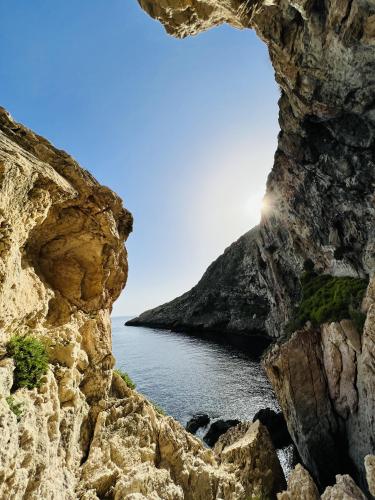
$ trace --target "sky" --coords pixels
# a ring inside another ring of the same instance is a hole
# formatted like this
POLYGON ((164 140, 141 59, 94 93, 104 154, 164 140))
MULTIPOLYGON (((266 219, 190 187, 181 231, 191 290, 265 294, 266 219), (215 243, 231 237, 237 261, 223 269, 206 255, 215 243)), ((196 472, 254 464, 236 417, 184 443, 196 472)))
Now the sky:
POLYGON ((57 147, 65 150, 102 183, 115 191, 134 216, 134 229, 126 244, 129 255, 129 276, 126 288, 114 306, 113 315, 134 315, 172 299, 194 286, 210 263, 220 255, 226 247, 259 222, 261 202, 276 147, 278 91, 266 48, 251 30, 240 31, 225 25, 188 39, 178 40, 167 35, 161 25, 147 16, 134 0, 65 0, 61 2, 46 0, 0 0, 0 16, 2 23, 0 34, 0 105, 6 108, 14 118, 48 139, 57 147))

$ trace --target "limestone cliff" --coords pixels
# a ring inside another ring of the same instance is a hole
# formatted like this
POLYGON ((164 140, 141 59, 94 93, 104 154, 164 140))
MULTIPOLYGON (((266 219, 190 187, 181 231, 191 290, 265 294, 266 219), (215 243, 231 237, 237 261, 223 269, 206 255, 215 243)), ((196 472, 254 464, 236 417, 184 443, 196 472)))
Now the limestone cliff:
POLYGON ((138 317, 127 322, 128 325, 147 325, 157 327, 167 327, 175 329, 191 329, 203 331, 266 335, 265 321, 269 313, 269 306, 265 288, 261 283, 257 267, 260 257, 257 245, 258 228, 254 228, 229 247, 207 270, 198 284, 190 291, 166 304, 145 312, 138 317))
POLYGON ((375 445, 375 379, 374 375, 375 353, 374 313, 375 309, 375 282, 373 278, 368 289, 365 305, 367 312, 367 320, 361 336, 350 321, 346 320, 336 323, 323 324, 320 329, 307 328, 294 333, 289 340, 273 347, 264 360, 264 365, 268 376, 274 388, 288 423, 289 429, 303 461, 320 484, 330 484, 338 472, 352 473, 362 487, 366 488, 365 469, 363 462, 366 455, 374 454, 375 445))
POLYGON ((125 284, 127 273, 126 253, 123 244, 132 228, 132 217, 122 206, 121 200, 110 190, 101 186, 69 156, 29 130, 13 121, 4 110, 0 109, 0 464, 0 498, 10 500, 97 500, 101 498, 121 500, 161 499, 242 500, 258 495, 273 496, 284 487, 283 476, 267 430, 258 422, 240 432, 217 453, 206 448, 171 418, 160 415, 144 397, 128 388, 120 376, 113 371, 114 359, 111 350, 110 315, 112 304, 125 284), (15 335, 32 335, 46 346, 48 353, 48 370, 38 388, 17 388, 14 383, 17 364, 7 349, 7 342, 15 335))
POLYGON ((281 92, 279 121, 281 129, 273 168, 268 180, 266 199, 269 208, 264 212, 259 229, 243 237, 211 266, 197 286, 178 299, 141 315, 136 322, 174 327, 175 323, 193 327, 202 326, 226 332, 253 328, 261 332, 265 327, 270 336, 278 337, 283 333, 283 326, 291 317, 293 306, 300 298, 299 278, 304 260, 312 259, 318 269, 334 275, 363 276, 374 271, 374 186, 375 178, 374 155, 375 115, 375 4, 369 0, 254 0, 243 2, 239 0, 140 0, 140 4, 149 14, 163 23, 170 34, 181 38, 226 22, 235 27, 255 29, 267 46, 281 92), (225 271, 227 287, 219 282, 218 291, 211 277, 221 269, 225 271), (260 301, 261 311, 252 323, 252 307, 257 310, 260 301), (240 307, 233 306, 233 300, 239 301, 240 307), (233 265, 234 257, 239 264, 233 265), (211 323, 208 317, 216 318, 211 323))
MULTIPOLYGON (((251 245, 238 246, 237 258, 241 265, 230 269, 232 282, 241 303, 255 296, 262 300, 264 328, 273 337, 284 336, 286 323, 293 317, 294 306, 301 300, 301 275, 304 262, 311 260, 317 271, 335 276, 372 277, 375 269, 374 187, 375 183, 375 3, 370 0, 166 0, 140 0, 141 6, 153 17, 163 23, 169 34, 184 37, 226 22, 238 28, 252 28, 267 45, 277 81, 280 87, 279 116, 280 131, 274 164, 267 183, 266 205, 259 228, 253 232, 251 245)), ((363 461, 366 453, 374 453, 374 396, 375 392, 374 343, 373 280, 367 296, 367 320, 362 338, 349 322, 296 332, 286 344, 276 347, 266 359, 267 371, 284 411, 289 429, 305 463, 322 486, 333 482, 335 473, 350 470, 365 489, 363 461)), ((199 285, 180 299, 142 315, 137 321, 151 323, 155 317, 159 325, 171 326, 174 317, 194 326, 201 321, 199 306, 197 322, 191 320, 196 306, 213 293, 213 281, 204 277, 199 285)), ((232 320, 231 289, 220 288, 220 303, 216 296, 204 313, 207 318, 221 304, 225 305, 223 332, 232 320)), ((251 325, 247 309, 236 311, 236 324, 251 325)), ((228 251, 213 265, 225 269, 233 254, 228 251)))

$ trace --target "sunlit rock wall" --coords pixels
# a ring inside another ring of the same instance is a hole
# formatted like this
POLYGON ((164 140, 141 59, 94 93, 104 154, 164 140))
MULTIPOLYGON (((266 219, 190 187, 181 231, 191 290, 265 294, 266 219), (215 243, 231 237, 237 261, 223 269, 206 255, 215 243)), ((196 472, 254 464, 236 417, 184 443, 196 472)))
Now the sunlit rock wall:
POLYGON ((127 275, 127 261, 124 243, 132 227, 132 217, 122 206, 121 200, 108 189, 101 186, 67 154, 57 150, 45 140, 14 121, 2 108, 0 114, 0 450, 0 498, 16 500, 96 500, 100 498, 128 500, 157 499, 244 500, 254 495, 273 495, 285 486, 283 474, 267 430, 258 421, 241 430, 217 452, 208 449, 173 419, 162 415, 141 395, 130 389, 118 374, 113 372, 114 360, 111 347, 110 315, 112 304, 124 286, 127 275), (50 366, 39 388, 14 388, 15 361, 7 353, 7 341, 15 334, 36 336, 47 348, 50 366), (11 410, 17 404, 18 416, 11 410))

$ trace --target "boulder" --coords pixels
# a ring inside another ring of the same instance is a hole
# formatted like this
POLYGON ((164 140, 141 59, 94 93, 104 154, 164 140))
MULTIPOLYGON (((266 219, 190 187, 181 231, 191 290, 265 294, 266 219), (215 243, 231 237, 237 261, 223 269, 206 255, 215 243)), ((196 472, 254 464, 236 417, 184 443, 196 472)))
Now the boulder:
POLYGON ((186 427, 185 427, 187 431, 193 434, 195 434, 199 428, 204 427, 208 425, 210 421, 210 417, 206 414, 196 414, 187 422, 186 427))
POLYGON ((203 439, 209 447, 213 447, 220 437, 220 436, 224 434, 231 428, 237 426, 241 422, 238 420, 218 420, 213 422, 210 427, 208 431, 205 435, 203 439))
POLYGON ((288 430, 286 422, 282 412, 276 412, 269 408, 259 410, 253 417, 253 422, 259 420, 268 430, 270 434, 274 447, 278 449, 285 447, 293 443, 292 439, 288 430))
POLYGON ((277 495, 277 500, 320 500, 320 496, 317 488, 313 480, 310 475, 307 471, 301 464, 297 464, 297 465, 291 473, 288 479, 288 486, 287 490, 282 492, 277 495))
POLYGON ((214 452, 217 454, 222 465, 226 465, 228 470, 233 472, 245 490, 245 498, 262 498, 266 499, 275 498, 277 492, 281 491, 286 486, 285 479, 281 466, 267 429, 258 420, 254 423, 242 423, 232 428, 220 437, 214 448, 214 452))

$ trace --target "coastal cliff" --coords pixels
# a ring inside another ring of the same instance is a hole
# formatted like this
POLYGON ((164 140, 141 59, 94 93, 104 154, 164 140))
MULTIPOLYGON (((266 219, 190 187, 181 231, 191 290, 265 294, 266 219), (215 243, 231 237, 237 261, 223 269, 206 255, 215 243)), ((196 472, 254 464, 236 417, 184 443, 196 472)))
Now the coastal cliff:
POLYGON ((259 227, 238 240, 210 267, 198 285, 178 299, 143 314, 129 324, 155 325, 170 328, 177 326, 211 328, 223 334, 231 334, 234 325, 240 325, 244 334, 252 325, 254 329, 280 340, 265 358, 264 365, 284 412, 290 432, 304 462, 321 489, 334 481, 335 474, 350 473, 366 492, 364 457, 375 452, 374 431, 374 407, 375 381, 374 358, 373 276, 375 268, 375 4, 368 0, 253 0, 243 3, 237 0, 140 0, 140 5, 153 17, 162 23, 170 35, 183 38, 224 23, 240 29, 252 28, 267 45, 276 80, 280 88, 279 113, 280 130, 274 164, 268 179, 264 210, 259 227), (323 282, 346 277, 370 283, 364 303, 358 303, 356 315, 366 318, 363 334, 361 322, 355 324, 349 299, 345 310, 338 311, 339 285, 329 301, 322 290, 313 325, 305 313, 303 324, 295 328, 299 304, 305 299, 303 283, 308 269, 323 282), (224 287, 208 277, 217 269, 222 269, 231 286, 224 287), (234 308, 231 300, 234 289, 238 303, 249 303, 247 308, 234 308), (249 317, 252 300, 255 309, 262 302, 261 314, 249 317), (209 320, 220 316, 224 320, 215 324, 209 320), (233 254, 241 265, 233 266, 233 254))
POLYGON ((177 298, 171 302, 145 312, 137 318, 128 321, 126 325, 146 325, 156 327, 164 327, 196 331, 225 332, 234 334, 267 335, 265 327, 265 321, 269 313, 269 304, 265 288, 260 279, 257 267, 259 256, 257 244, 257 238, 260 229, 256 227, 241 237, 226 250, 223 255, 210 265, 200 281, 192 290, 177 298))
POLYGON ((259 228, 241 238, 210 266, 198 285, 178 299, 142 314, 130 323, 174 328, 178 326, 209 329, 224 333, 262 331, 273 337, 281 336, 301 296, 300 278, 305 260, 311 259, 318 271, 337 276, 365 277, 374 271, 374 186, 375 178, 374 155, 375 115, 374 106, 375 82, 375 5, 367 0, 314 1, 306 0, 285 1, 255 1, 247 2, 216 0, 171 1, 141 0, 140 4, 150 15, 160 21, 172 36, 184 37, 226 22, 237 28, 252 28, 267 45, 281 94, 279 102, 279 117, 280 131, 274 164, 268 179, 264 210, 259 228), (220 270, 223 277, 216 283, 213 279, 220 270))
POLYGON ((247 425, 225 441, 217 452, 208 449, 171 417, 163 416, 143 396, 132 390, 113 368, 115 363, 112 353, 110 314, 113 302, 124 287, 127 276, 127 261, 124 243, 132 228, 132 217, 115 194, 99 184, 66 153, 56 149, 44 139, 16 122, 0 107, 0 462, 0 499, 33 500, 164 499, 225 499, 242 500, 263 495, 274 497, 286 484, 268 432, 259 422, 247 425))

